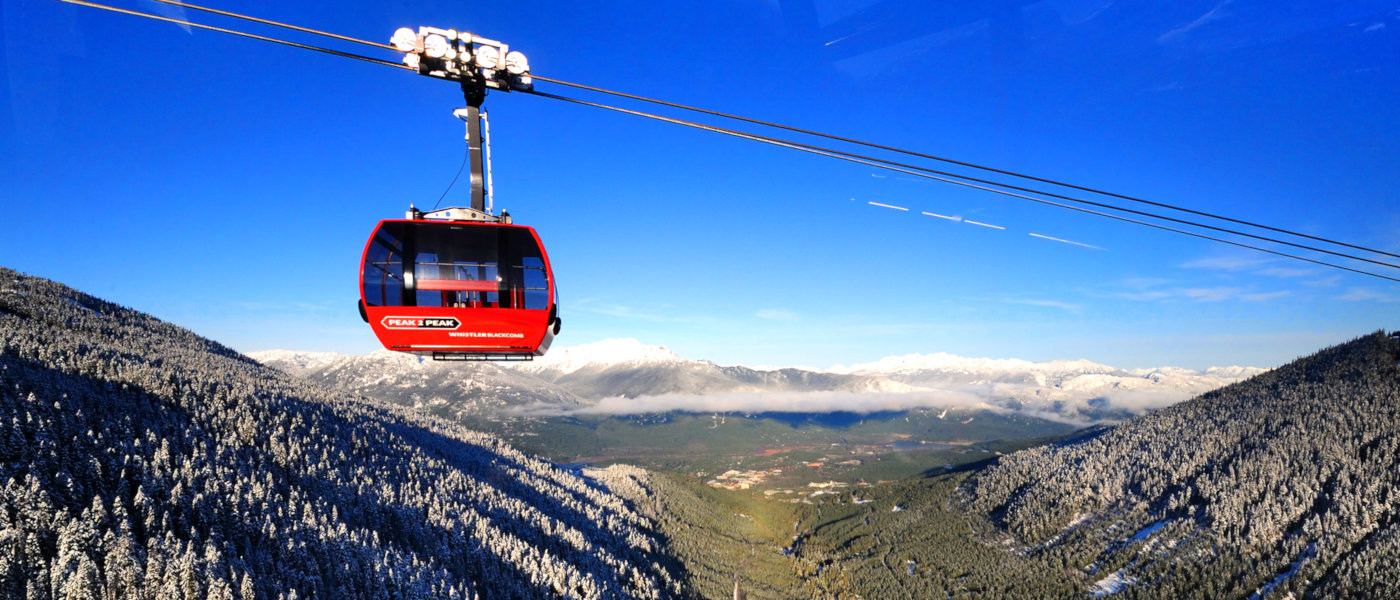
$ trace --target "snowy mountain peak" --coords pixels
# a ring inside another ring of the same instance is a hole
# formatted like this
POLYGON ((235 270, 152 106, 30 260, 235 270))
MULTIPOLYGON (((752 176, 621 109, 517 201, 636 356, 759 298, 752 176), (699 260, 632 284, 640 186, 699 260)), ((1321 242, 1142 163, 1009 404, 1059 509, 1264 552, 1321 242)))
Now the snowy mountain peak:
POLYGON ((301 374, 308 371, 324 367, 349 356, 334 352, 319 352, 284 350, 276 349, 274 350, 258 351, 246 353, 246 356, 258 362, 292 374, 301 374))
POLYGON ((313 368, 326 365, 348 355, 332 352, 324 352, 281 350, 266 350, 246 353, 249 357, 260 362, 277 361, 293 364, 302 368, 313 368))
POLYGON ((620 339, 607 339, 592 343, 551 350, 548 354, 529 363, 523 363, 517 366, 522 370, 535 372, 548 371, 565 374, 591 367, 605 368, 624 364, 631 365, 680 362, 684 360, 664 346, 648 345, 630 337, 620 339))
POLYGON ((1205 370, 1206 374, 1214 375, 1224 377, 1232 377, 1242 379, 1252 377, 1268 370, 1256 367, 1238 366, 1229 366, 1227 367, 1211 367, 1205 370))
POLYGON ((1004 375, 1009 373, 1030 374, 1057 374, 1055 375, 1118 372, 1116 368, 1081 359, 1075 360, 1057 360, 1038 363, 1017 359, 969 358, 940 352, 931 354, 914 354, 886 357, 874 362, 857 364, 849 366, 837 365, 830 368, 827 372, 849 374, 907 374, 928 371, 969 374, 1004 375))

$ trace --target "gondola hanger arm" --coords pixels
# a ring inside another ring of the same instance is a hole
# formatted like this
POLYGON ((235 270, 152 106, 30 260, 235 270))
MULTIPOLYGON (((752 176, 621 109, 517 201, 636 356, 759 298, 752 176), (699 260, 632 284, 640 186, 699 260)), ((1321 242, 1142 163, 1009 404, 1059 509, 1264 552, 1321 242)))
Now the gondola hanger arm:
POLYGON ((502 42, 451 29, 420 27, 416 30, 405 27, 395 31, 389 43, 404 54, 403 63, 423 75, 459 82, 468 107, 453 112, 466 123, 471 171, 471 207, 451 213, 453 218, 499 222, 504 218, 508 223, 508 216, 494 217, 486 200, 489 196, 489 165, 485 163, 487 141, 484 126, 485 116, 481 106, 489 89, 505 91, 533 91, 528 60, 522 52, 512 50, 502 42))

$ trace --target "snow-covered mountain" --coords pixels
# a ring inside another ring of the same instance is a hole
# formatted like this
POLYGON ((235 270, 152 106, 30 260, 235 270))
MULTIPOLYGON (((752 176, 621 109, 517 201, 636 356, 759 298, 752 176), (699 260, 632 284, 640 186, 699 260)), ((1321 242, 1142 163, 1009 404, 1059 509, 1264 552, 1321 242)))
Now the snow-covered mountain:
MULTIPOLYGON (((642 502, 625 500, 609 490, 629 490, 633 499, 645 495, 645 474, 638 469, 569 471, 458 424, 287 376, 191 332, 52 282, 0 268, 0 422, 7 424, 0 434, 0 598, 177 598, 622 599, 690 598, 663 538, 642 502)), ((312 373, 338 372, 349 381, 409 381, 452 372, 387 353, 355 358, 364 370, 351 372, 344 357, 272 352, 265 356, 312 373)))
POLYGON ((1037 555, 1048 564, 1082 566, 1090 597, 1165 598, 1396 598, 1397 545, 1400 535, 1400 443, 1400 342, 1377 332, 1297 360, 1250 381, 1182 403, 1110 429, 1101 429, 1006 456, 963 482, 948 504, 982 519, 990 528, 977 527, 985 542, 1022 556, 1037 555))
POLYGON ((868 363, 814 370, 788 368, 763 370, 682 358, 664 346, 647 345, 634 339, 614 339, 557 349, 535 361, 520 363, 438 363, 384 350, 361 356, 273 351, 250 353, 252 358, 288 372, 354 392, 450 415, 494 413, 508 407, 531 407, 533 413, 560 413, 587 406, 627 407, 628 402, 596 404, 605 399, 655 397, 685 398, 684 406, 704 405, 695 398, 724 394, 743 397, 757 413, 766 410, 762 403, 778 394, 826 393, 820 407, 840 406, 829 394, 848 394, 852 399, 850 410, 861 412, 863 406, 888 405, 870 400, 882 394, 904 394, 918 397, 898 404, 942 406, 954 398, 975 397, 1002 408, 1076 420, 1122 417, 1165 406, 1253 376, 1264 370, 1251 367, 1219 367, 1198 371, 1174 367, 1126 370, 1085 360, 1028 361, 1016 359, 967 358, 944 353, 895 356, 868 363))
POLYGON ((608 369, 618 367, 640 367, 648 365, 664 365, 687 362, 664 346, 646 345, 635 339, 608 339, 593 343, 556 349, 530 362, 516 363, 515 368, 527 372, 538 374, 546 378, 555 378, 586 369, 608 369))
POLYGON ((1085 360, 1060 360, 1038 363, 1015 359, 967 358, 945 353, 933 353, 886 357, 875 362, 858 364, 849 367, 838 365, 829 368, 828 372, 883 376, 913 384, 937 384, 958 383, 977 384, 993 382, 1006 383, 1034 383, 1041 386, 1055 386, 1069 378, 1090 374, 1109 374, 1121 372, 1119 369, 1085 360))
POLYGON ((279 350, 248 353, 249 357, 264 364, 311 381, 328 385, 356 394, 381 399, 451 417, 497 412, 506 407, 544 405, 565 409, 581 405, 584 401, 573 392, 527 372, 488 362, 438 362, 403 353, 381 350, 360 356, 325 353, 296 353, 279 350))
POLYGON ((1171 367, 1126 370, 1081 359, 1034 362, 1015 359, 966 358, 944 353, 887 357, 875 362, 833 367, 828 372, 885 378, 921 389, 980 388, 989 396, 1025 402, 1050 402, 1081 401, 1118 395, 1132 394, 1156 396, 1155 405, 1181 400, 1249 378, 1267 370, 1254 367, 1214 367, 1201 371, 1171 367))
POLYGON ((798 392, 906 392, 914 388, 882 377, 785 369, 762 371, 741 367, 721 367, 711 362, 684 359, 662 346, 645 345, 634 339, 611 339, 595 343, 556 349, 535 361, 515 363, 436 362, 411 355, 381 350, 361 356, 274 350, 248 353, 250 358, 295 375, 355 393, 429 410, 446 416, 498 412, 503 408, 530 406, 536 411, 561 412, 605 398, 632 398, 673 394, 702 395, 725 393, 798 392))
POLYGON ((333 352, 318 352, 283 350, 271 350, 248 354, 259 362, 295 376, 302 376, 312 370, 326 366, 336 361, 346 357, 346 355, 333 352))

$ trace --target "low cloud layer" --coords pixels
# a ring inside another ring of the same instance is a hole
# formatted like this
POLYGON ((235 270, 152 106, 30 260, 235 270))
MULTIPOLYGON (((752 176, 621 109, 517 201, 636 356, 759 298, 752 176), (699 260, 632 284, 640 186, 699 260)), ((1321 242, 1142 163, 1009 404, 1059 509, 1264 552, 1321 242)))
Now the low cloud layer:
POLYGON ((681 411, 702 413, 721 412, 742 412, 815 413, 846 412, 863 413, 910 410, 916 408, 949 408, 975 410, 1004 410, 994 404, 985 401, 981 395, 964 390, 940 390, 896 393, 823 391, 813 392, 733 392, 703 395, 689 394, 668 394, 635 398, 613 397, 605 398, 592 405, 576 407, 539 404, 522 407, 515 412, 523 416, 562 416, 586 414, 628 415, 681 411))
POLYGON ((1177 391, 1143 390, 1126 390, 1093 397, 1086 395, 1053 401, 1036 401, 1022 404, 1011 410, 1025 416, 1038 418, 1080 426, 1138 416, 1173 405, 1193 397, 1189 393, 1177 391))
POLYGON ((1003 414, 1016 414, 1081 426, 1139 415, 1189 399, 1190 393, 1149 390, 1124 390, 1105 395, 1063 395, 1052 398, 1037 397, 1032 386, 1023 388, 997 385, 911 392, 735 392, 704 395, 688 394, 668 394, 635 398, 609 397, 587 406, 565 406, 539 403, 514 409, 513 413, 521 416, 548 417, 583 415, 630 415, 662 413, 676 411, 699 413, 816 413, 849 412, 863 414, 877 412, 898 412, 921 408, 987 411, 1003 414))

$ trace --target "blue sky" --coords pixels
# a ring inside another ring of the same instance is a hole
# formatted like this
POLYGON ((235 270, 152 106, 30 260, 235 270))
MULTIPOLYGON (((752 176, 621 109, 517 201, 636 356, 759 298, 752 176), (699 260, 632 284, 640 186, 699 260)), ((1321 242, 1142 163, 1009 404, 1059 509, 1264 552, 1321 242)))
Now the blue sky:
MULTIPOLYGON (((454 27, 506 42, 527 54, 538 75, 642 94, 1094 186, 1400 253, 1400 2, 1177 2, 1045 1, 984 15, 982 4, 860 0, 591 3, 395 3, 311 1, 257 4, 214 0, 207 5, 382 42, 399 26, 454 27), (840 28, 863 15, 877 15, 851 31, 840 28)), ((1121 366, 1274 365, 1371 330, 1400 328, 1400 285, 867 167, 520 94, 493 93, 486 102, 492 120, 496 204, 539 231, 555 265, 564 320, 559 346, 628 336, 722 364, 829 366, 918 351, 1032 359, 1083 358, 1121 366)), ((180 324, 243 351, 282 348, 363 353, 377 344, 355 311, 357 260, 374 222, 435 201, 458 170, 463 152, 456 86, 399 70, 44 0, 4 3, 0 113, 0 264, 56 280, 180 324)), ((280 32, 189 13, 195 20, 283 36, 280 32)), ((172 10, 139 0, 119 5, 152 13, 172 10)), ((466 203, 461 184, 448 199, 466 203)))

